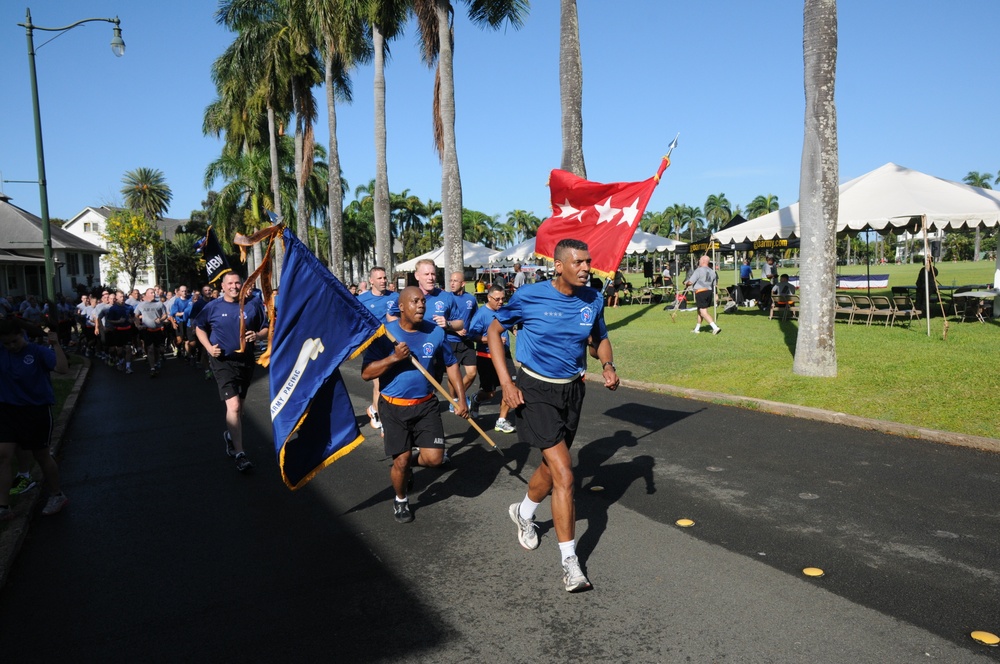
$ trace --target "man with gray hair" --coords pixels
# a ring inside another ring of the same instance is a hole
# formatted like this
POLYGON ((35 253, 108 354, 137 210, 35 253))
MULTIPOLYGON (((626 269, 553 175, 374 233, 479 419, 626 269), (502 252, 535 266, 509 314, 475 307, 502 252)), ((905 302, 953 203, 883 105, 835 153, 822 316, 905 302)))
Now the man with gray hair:
POLYGON ((700 333, 703 321, 708 323, 711 327, 713 334, 718 334, 721 330, 717 325, 708 311, 713 304, 718 276, 711 264, 707 255, 703 255, 699 261, 699 266, 689 276, 685 283, 693 288, 698 311, 696 323, 693 333, 700 333))

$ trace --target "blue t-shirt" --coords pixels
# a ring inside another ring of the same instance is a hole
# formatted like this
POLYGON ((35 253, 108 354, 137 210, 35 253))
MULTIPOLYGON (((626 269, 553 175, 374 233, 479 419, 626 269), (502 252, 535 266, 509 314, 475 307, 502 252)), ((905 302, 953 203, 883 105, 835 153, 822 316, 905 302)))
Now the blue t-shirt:
MULTIPOLYGON (((459 295, 452 293, 452 295, 459 313, 458 317, 462 320, 464 329, 468 329, 469 325, 478 308, 478 304, 474 295, 467 293, 463 293, 459 295)), ((449 342, 459 342, 465 339, 466 337, 446 330, 446 337, 449 342)), ((456 320, 456 318, 449 318, 449 320, 456 320)))
MULTIPOLYGON (((452 366, 458 362, 445 339, 443 330, 431 322, 424 320, 414 332, 405 332, 397 321, 386 323, 386 329, 396 340, 407 344, 413 357, 417 359, 421 365, 431 373, 436 359, 440 360, 446 366, 452 366)), ((430 382, 413 364, 409 359, 394 364, 379 377, 380 392, 391 397, 410 399, 418 399, 426 396, 433 391, 430 382)), ((363 366, 387 357, 394 352, 394 345, 385 334, 376 339, 364 353, 363 366)))
MULTIPOLYGON (((468 332, 468 338, 475 339, 477 352, 489 357, 489 350, 488 343, 482 341, 482 337, 485 336, 490 325, 497 316, 499 310, 495 311, 488 306, 483 306, 477 310, 467 328, 468 332)), ((504 332, 501 336, 506 347, 509 348, 509 333, 504 332)))
MULTIPOLYGON (((229 302, 221 297, 208 302, 193 321, 195 325, 207 332, 211 345, 219 345, 224 355, 232 355, 240 350, 239 301, 229 302)), ((258 298, 252 298, 245 301, 244 308, 245 330, 259 331, 267 326, 267 316, 262 300, 258 298)), ((253 350, 248 345, 247 350, 253 350)))
POLYGON ((752 270, 751 266, 747 264, 743 264, 740 268, 740 279, 750 279, 752 275, 752 270))
POLYGON ((393 304, 398 301, 398 294, 389 291, 385 291, 380 295, 376 295, 370 290, 358 295, 358 299, 382 324, 386 323, 386 315, 393 304), (395 298, 391 297, 395 294, 395 298))
POLYGON ((188 313, 188 320, 193 321, 200 313, 210 300, 207 300, 203 298, 200 298, 196 301, 191 302, 190 309, 188 313))
POLYGON ((121 304, 114 304, 109 307, 105 313, 105 321, 109 329, 123 330, 131 327, 134 313, 131 307, 123 303, 121 304))
POLYGON ((21 351, 14 353, 8 351, 4 346, 0 344, 0 403, 16 406, 52 405, 56 402, 49 372, 55 368, 56 362, 55 352, 51 348, 28 342, 21 351))
POLYGON ((496 319, 508 330, 519 322, 524 326, 518 333, 516 353, 517 360, 531 370, 550 378, 565 379, 584 374, 586 368, 587 340, 592 334, 595 344, 608 336, 603 314, 603 296, 590 287, 578 287, 573 295, 565 295, 557 290, 551 281, 523 286, 513 294, 508 303, 497 312, 496 319))
MULTIPOLYGON (((433 291, 424 294, 426 306, 424 320, 434 323, 433 316, 442 315, 449 321, 461 318, 461 314, 456 304, 453 294, 436 287, 433 291)), ((389 315, 400 317, 398 302, 399 295, 395 292, 393 300, 388 311, 389 315)))
POLYGON ((177 322, 182 323, 186 323, 192 316, 192 303, 190 298, 184 299, 176 296, 171 305, 169 313, 171 318, 177 322))

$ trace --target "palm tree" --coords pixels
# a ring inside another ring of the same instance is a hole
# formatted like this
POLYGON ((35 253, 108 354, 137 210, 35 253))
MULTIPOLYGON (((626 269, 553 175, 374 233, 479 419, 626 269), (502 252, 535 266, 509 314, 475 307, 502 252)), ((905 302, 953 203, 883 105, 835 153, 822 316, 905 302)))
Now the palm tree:
POLYGON ((746 210, 746 215, 747 219, 752 219, 778 210, 780 206, 776 195, 771 194, 759 195, 748 204, 746 210))
POLYGON ((678 221, 682 224, 689 234, 689 240, 693 243, 695 233, 701 233, 705 228, 704 219, 700 208, 685 205, 682 208, 682 213, 678 221))
POLYGON ((680 242, 680 233, 682 226, 681 220, 684 215, 685 207, 683 204, 676 203, 666 208, 663 212, 664 223, 667 224, 668 232, 670 228, 675 235, 676 241, 680 242))
POLYGON ((372 37, 374 73, 374 126, 376 161, 374 216, 375 240, 375 262, 391 271, 392 259, 392 235, 390 217, 390 196, 387 172, 385 95, 386 90, 384 69, 389 53, 389 43, 401 34, 411 4, 410 0, 367 0, 365 15, 372 37))
POLYGON ((161 170, 151 168, 141 167, 131 171, 126 172, 122 180, 123 185, 121 192, 125 200, 125 204, 131 209, 142 214, 147 220, 156 223, 169 208, 169 204, 172 198, 172 192, 161 170))
POLYGON ((732 219, 732 214, 731 205, 724 193, 709 195, 705 202, 704 209, 705 216, 708 223, 708 229, 711 233, 716 231, 732 219))
MULTIPOLYGON (((992 174, 987 172, 981 173, 975 171, 971 171, 963 178, 963 182, 972 186, 988 189, 993 189, 990 182, 993 178, 992 174)), ((975 229, 975 235, 973 257, 973 261, 979 261, 981 245, 981 236, 980 229, 977 225, 975 229)), ((1000 174, 998 174, 998 181, 1000 181, 1000 174)))
POLYGON ((481 244, 487 241, 491 234, 491 227, 499 219, 499 215, 491 217, 485 213, 475 210, 463 209, 463 240, 481 244))
POLYGON ((800 181, 801 264, 800 269, 801 297, 800 317, 792 371, 803 376, 832 377, 838 374, 834 332, 836 268, 836 228, 839 207, 837 122, 834 95, 836 72, 838 32, 836 0, 805 0, 803 49, 804 57, 804 82, 806 102, 805 125, 800 181))
POLYGON ((530 212, 524 210, 516 209, 507 213, 507 222, 510 226, 512 231, 512 236, 509 241, 522 241, 535 236, 538 228, 542 222, 537 216, 530 212))
POLYGON ((561 110, 562 120, 562 151, 561 168, 585 179, 586 175, 583 146, 582 93, 583 77, 580 49, 577 5, 576 0, 561 0, 560 23, 560 47, 559 70, 561 110))
MULTIPOLYGON (((461 224, 462 216, 462 193, 455 134, 455 111, 453 57, 453 34, 451 21, 454 11, 451 0, 413 0, 422 42, 424 59, 429 64, 437 63, 434 104, 435 136, 442 163, 442 206, 446 272, 462 269, 463 260, 461 224)), ((477 25, 498 29, 508 22, 515 30, 520 28, 528 8, 528 0, 464 0, 468 7, 470 20, 477 25)))

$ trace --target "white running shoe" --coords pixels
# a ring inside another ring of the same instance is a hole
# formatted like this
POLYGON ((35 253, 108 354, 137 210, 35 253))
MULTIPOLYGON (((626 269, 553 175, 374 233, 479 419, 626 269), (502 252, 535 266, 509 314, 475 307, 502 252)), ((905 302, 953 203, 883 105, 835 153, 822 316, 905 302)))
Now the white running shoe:
POLYGON ((378 412, 373 408, 370 404, 367 409, 367 415, 369 416, 370 422, 371 427, 375 429, 381 429, 382 426, 378 412))
POLYGON ((520 517, 519 510, 520 502, 515 502, 509 508, 509 515, 512 520, 518 526, 518 540, 522 547, 528 550, 534 550, 539 546, 539 542, 534 519, 524 519, 520 517))
POLYGON ((507 434, 515 432, 515 428, 506 418, 500 418, 496 421, 494 429, 495 431, 507 434))
POLYGON ((579 592, 591 589, 591 584, 587 578, 583 573, 577 556, 573 555, 565 559, 562 564, 564 572, 563 581, 567 592, 579 592))
POLYGON ((69 502, 65 494, 59 493, 61 494, 50 496, 47 501, 42 511, 42 515, 52 515, 60 511, 69 502))

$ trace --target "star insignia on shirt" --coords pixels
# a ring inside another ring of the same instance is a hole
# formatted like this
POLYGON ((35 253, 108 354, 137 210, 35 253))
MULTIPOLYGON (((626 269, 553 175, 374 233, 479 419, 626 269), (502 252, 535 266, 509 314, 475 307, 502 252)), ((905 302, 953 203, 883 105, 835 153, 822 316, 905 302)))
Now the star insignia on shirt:
POLYGON ((604 204, 595 204, 594 208, 598 213, 597 225, 598 224, 612 221, 621 211, 621 209, 612 207, 611 204, 611 198, 610 196, 604 204))

